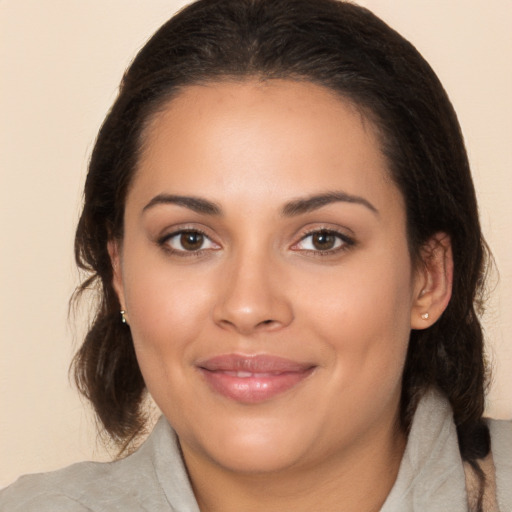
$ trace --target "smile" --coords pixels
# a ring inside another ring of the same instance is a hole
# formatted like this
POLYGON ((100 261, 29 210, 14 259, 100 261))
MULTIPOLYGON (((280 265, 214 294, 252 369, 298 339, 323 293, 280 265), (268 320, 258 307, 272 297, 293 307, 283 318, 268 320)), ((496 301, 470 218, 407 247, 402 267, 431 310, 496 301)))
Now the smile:
POLYGON ((278 357, 265 355, 251 356, 244 356, 236 354, 231 354, 214 357, 197 365, 199 370, 212 390, 230 399, 241 403, 254 404, 269 400, 295 387, 310 375, 315 369, 314 365, 300 363, 278 357))

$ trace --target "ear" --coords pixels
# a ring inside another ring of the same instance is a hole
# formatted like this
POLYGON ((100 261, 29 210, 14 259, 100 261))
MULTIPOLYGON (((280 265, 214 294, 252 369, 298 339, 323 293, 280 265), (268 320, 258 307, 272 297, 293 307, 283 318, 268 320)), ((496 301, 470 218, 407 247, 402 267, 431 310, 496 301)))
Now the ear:
POLYGON ((420 251, 421 259, 417 266, 415 277, 413 303, 411 311, 411 329, 424 329, 429 327, 438 320, 446 308, 451 298, 453 278, 453 259, 451 241, 450 237, 445 233, 437 233, 424 244, 420 251))
POLYGON ((126 310, 125 304, 124 289, 122 277, 121 264, 121 254, 120 241, 110 239, 108 243, 107 247, 110 258, 111 263, 113 272, 113 279, 112 284, 117 295, 120 305, 121 310, 126 310))

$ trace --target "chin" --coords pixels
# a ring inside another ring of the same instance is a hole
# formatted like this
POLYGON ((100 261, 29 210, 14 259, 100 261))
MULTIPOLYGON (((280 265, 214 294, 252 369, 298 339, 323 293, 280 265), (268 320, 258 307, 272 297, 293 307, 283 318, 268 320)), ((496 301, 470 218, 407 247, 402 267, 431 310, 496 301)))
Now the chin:
POLYGON ((243 474, 265 474, 283 471, 297 464, 301 459, 301 454, 297 453, 299 446, 295 450, 285 446, 279 446, 272 442, 268 442, 264 445, 258 444, 246 445, 241 446, 238 444, 234 445, 225 450, 220 453, 214 454, 215 462, 219 465, 230 471, 243 474))
POLYGON ((216 464, 230 471, 238 473, 262 473, 279 472, 297 464, 307 455, 309 445, 304 437, 292 428, 288 428, 281 420, 277 426, 275 421, 253 421, 249 428, 244 428, 245 425, 233 425, 228 428, 219 428, 215 433, 213 427, 208 433, 206 438, 195 447, 203 451, 216 464))

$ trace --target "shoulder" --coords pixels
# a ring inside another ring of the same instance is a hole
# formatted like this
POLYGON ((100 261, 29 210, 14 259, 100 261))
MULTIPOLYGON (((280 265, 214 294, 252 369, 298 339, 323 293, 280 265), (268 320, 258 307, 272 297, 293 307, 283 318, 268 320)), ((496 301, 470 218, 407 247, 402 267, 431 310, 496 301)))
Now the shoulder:
POLYGON ((491 446, 492 456, 496 472, 496 478, 497 496, 500 507, 500 510, 512 510, 512 421, 498 420, 487 420, 491 436, 491 446))
POLYGON ((101 463, 85 462, 76 464, 55 472, 27 475, 20 478, 13 484, 0 492, 0 511, 5 512, 78 512, 111 510, 131 512, 146 510, 143 506, 152 502, 157 510, 166 510, 161 503, 163 494, 158 481, 152 470, 152 464, 139 456, 110 463, 101 463))
POLYGON ((134 512, 152 510, 164 511, 169 509, 154 468, 154 450, 149 438, 136 452, 122 460, 108 463, 82 462, 57 471, 24 476, 8 487, 0 491, 0 511, 5 512, 80 512, 113 511, 134 512))
POLYGON ((26 475, 21 477, 11 485, 0 492, 0 509, 4 512, 44 512, 48 511, 63 512, 83 512, 91 510, 80 497, 80 492, 74 487, 78 477, 86 486, 91 483, 88 474, 93 474, 93 463, 80 463, 58 471, 45 473, 26 475))

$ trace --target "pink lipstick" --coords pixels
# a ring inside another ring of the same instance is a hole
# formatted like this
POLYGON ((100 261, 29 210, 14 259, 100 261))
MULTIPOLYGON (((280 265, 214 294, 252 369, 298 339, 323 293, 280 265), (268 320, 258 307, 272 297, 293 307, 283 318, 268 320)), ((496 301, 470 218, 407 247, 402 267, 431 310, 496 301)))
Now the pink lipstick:
POLYGON ((257 355, 251 356, 235 354, 220 355, 201 362, 197 366, 208 383, 213 390, 228 398, 242 403, 253 404, 268 400, 295 387, 312 373, 316 366, 306 363, 300 363, 279 357, 267 355, 257 355))

